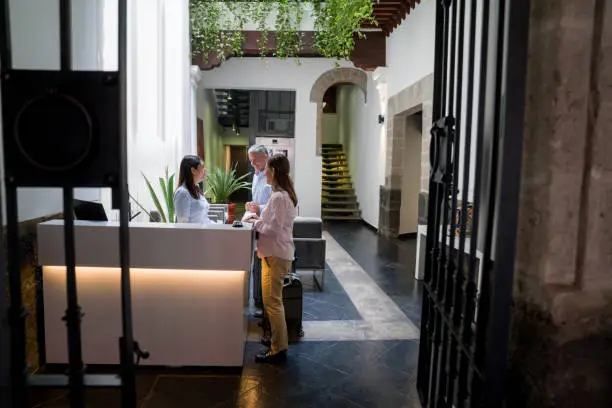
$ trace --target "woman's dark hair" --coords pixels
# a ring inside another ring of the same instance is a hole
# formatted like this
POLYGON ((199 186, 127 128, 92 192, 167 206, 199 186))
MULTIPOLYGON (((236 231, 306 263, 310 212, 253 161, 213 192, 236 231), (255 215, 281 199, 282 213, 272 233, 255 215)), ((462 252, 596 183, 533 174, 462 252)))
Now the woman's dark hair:
POLYGON ((200 190, 198 185, 194 183, 193 173, 192 173, 191 169, 195 169, 202 163, 202 159, 200 157, 193 155, 186 155, 182 160, 180 166, 178 182, 177 189, 184 184, 187 189, 192 197, 199 200, 200 190))
POLYGON ((273 179, 274 183, 273 187, 279 189, 286 191, 296 207, 298 203, 297 196, 294 189, 293 183, 290 177, 290 163, 287 157, 282 154, 275 154, 269 158, 267 162, 267 167, 273 171, 273 179))

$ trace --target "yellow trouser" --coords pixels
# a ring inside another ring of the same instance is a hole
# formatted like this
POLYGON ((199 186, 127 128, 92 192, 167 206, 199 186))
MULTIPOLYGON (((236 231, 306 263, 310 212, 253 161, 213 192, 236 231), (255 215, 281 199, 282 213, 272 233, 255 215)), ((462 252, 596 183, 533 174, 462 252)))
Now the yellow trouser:
POLYGON ((288 337, 282 296, 284 279, 291 267, 291 261, 281 259, 274 257, 267 257, 262 259, 262 293, 264 309, 269 321, 271 328, 271 353, 275 354, 288 348, 288 337))

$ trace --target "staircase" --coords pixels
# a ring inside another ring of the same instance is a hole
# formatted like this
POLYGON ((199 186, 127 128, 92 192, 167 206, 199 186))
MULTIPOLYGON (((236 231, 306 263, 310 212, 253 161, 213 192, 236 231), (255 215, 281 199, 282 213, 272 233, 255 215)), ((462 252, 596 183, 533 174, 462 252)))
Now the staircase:
POLYGON ((323 144, 322 149, 322 192, 321 207, 323 220, 340 220, 355 221, 361 219, 361 214, 349 172, 346 157, 341 144, 323 144))

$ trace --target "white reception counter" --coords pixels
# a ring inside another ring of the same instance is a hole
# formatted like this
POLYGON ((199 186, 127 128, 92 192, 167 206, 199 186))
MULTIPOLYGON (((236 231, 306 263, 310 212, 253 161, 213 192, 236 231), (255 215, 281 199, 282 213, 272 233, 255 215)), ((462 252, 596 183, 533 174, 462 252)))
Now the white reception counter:
MULTIPOLYGON (((144 365, 183 366, 239 366, 243 364, 244 347, 247 335, 247 312, 249 296, 249 278, 253 252, 254 238, 250 224, 238 229, 226 224, 207 225, 142 223, 130 225, 130 252, 134 337, 142 347, 150 352, 150 359, 140 361, 144 365)), ((119 364, 118 340, 121 335, 121 322, 119 236, 118 223, 75 221, 75 229, 78 299, 84 315, 82 323, 83 361, 89 364, 119 364)), ((43 287, 46 359, 48 364, 63 364, 68 362, 66 326, 62 319, 66 309, 66 279, 64 255, 63 222, 56 220, 38 224, 39 263, 43 268, 43 287)))

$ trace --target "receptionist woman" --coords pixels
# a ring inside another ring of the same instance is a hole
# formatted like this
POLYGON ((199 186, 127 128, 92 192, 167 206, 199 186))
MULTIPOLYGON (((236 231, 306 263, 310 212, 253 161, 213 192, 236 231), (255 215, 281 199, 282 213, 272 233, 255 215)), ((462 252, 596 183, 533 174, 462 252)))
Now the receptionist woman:
POLYGON ((179 172, 178 186, 174 194, 174 204, 176 217, 178 223, 186 223, 209 224, 213 222, 208 218, 209 204, 200 189, 198 184, 205 179, 206 171, 202 160, 199 156, 188 155, 182 159, 179 172))

